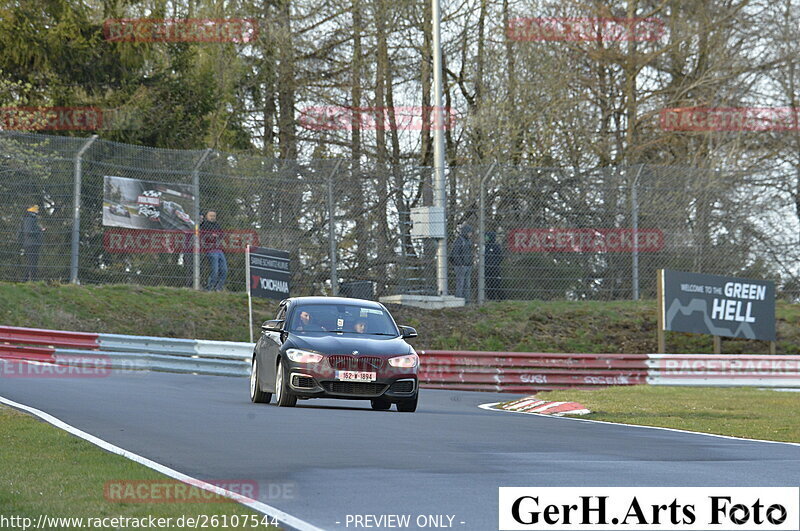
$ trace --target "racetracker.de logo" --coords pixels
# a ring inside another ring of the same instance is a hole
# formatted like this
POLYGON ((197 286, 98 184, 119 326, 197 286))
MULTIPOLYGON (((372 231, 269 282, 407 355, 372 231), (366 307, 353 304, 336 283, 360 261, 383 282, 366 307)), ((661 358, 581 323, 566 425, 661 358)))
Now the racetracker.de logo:
MULTIPOLYGON (((435 130, 439 128, 436 121, 435 107, 430 106, 366 107, 324 106, 307 106, 300 111, 299 125, 310 130, 408 130, 412 131, 429 130, 435 130)), ((442 107, 442 129, 451 129, 455 124, 456 114, 448 107, 442 107)))
MULTIPOLYGON (((105 230, 103 237, 104 248, 107 252, 116 253, 194 253, 194 231, 110 228, 105 230)), ((227 253, 244 253, 248 245, 252 247, 259 245, 258 233, 253 230, 226 230, 217 232, 199 232, 199 252, 204 253, 216 250, 220 250, 227 253)))
POLYGON ((85 378, 101 378, 110 376, 112 372, 112 361, 107 355, 81 356, 57 354, 57 359, 53 357, 49 360, 25 360, 17 359, 3 360, 0 364, 0 378, 57 378, 62 379, 85 378))
POLYGON ((669 131, 684 131, 705 132, 709 131, 724 132, 739 132, 796 131, 800 130, 800 120, 798 120, 798 109, 789 107, 758 107, 722 108, 692 107, 690 108, 668 108, 660 111, 660 125, 662 130, 669 131))
POLYGON ((0 107, 0 129, 7 130, 42 131, 65 130, 111 130, 134 129, 138 126, 131 114, 119 110, 85 106, 83 107, 0 107))
POLYGON ((249 502, 259 498, 259 482, 250 480, 212 480, 205 482, 190 480, 183 482, 176 480, 115 480, 104 483, 104 496, 106 500, 116 503, 214 503, 249 502))
POLYGON ((173 18, 157 19, 125 18, 123 19, 108 19, 104 22, 103 31, 106 40, 114 42, 221 42, 245 43, 254 41, 258 34, 258 25, 256 20, 235 18, 223 19, 183 19, 173 18))
POLYGON ((532 252, 632 252, 636 250, 640 252, 656 252, 662 250, 664 246, 664 237, 662 231, 658 229, 644 229, 616 228, 609 229, 575 228, 518 228, 508 232, 508 248, 513 252, 523 253, 532 252))
POLYGON ((589 41, 619 42, 623 41, 646 42, 659 40, 665 31, 664 24, 659 18, 615 18, 593 17, 523 17, 508 20, 507 34, 508 40, 541 42, 548 41, 562 41, 566 42, 589 41))

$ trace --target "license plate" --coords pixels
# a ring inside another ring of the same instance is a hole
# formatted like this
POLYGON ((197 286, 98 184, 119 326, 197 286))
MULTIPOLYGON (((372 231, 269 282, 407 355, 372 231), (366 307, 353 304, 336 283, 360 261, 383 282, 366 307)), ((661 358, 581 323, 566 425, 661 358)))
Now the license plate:
POLYGON ((376 372, 352 371, 336 371, 336 378, 341 381, 371 382, 376 381, 376 372))

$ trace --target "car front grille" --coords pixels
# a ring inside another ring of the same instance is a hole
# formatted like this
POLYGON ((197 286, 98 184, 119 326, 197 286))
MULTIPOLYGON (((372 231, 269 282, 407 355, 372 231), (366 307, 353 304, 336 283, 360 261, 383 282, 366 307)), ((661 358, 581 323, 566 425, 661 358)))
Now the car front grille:
POLYGON ((391 386, 390 392, 399 393, 411 393, 414 389, 415 385, 413 380, 402 380, 394 382, 391 386))
POLYGON ((384 384, 369 382, 350 382, 330 381, 321 383, 326 392, 337 394, 359 396, 377 396, 382 394, 388 386, 384 384))
POLYGON ((303 388, 310 389, 315 387, 315 383, 313 378, 307 376, 293 375, 292 386, 296 388, 303 388))
POLYGON ((328 362, 333 369, 338 370, 373 371, 382 367, 385 360, 379 357, 371 356, 336 355, 335 355, 328 356, 328 362))

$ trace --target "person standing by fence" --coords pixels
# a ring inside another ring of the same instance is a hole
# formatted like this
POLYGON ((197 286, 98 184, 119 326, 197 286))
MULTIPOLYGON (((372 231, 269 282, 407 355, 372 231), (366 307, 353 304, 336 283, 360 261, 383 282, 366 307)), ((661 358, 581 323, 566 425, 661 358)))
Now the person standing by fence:
POLYGON ((450 260, 455 270, 456 278, 456 285, 455 296, 464 299, 466 304, 469 302, 471 290, 471 270, 473 262, 473 247, 471 239, 472 229, 471 225, 463 225, 460 231, 460 235, 455 241, 451 251, 450 260))
POLYGON ((20 227, 19 238, 19 242, 21 249, 20 254, 26 257, 27 264, 22 281, 33 281, 37 279, 38 275, 38 266, 39 256, 43 240, 43 234, 45 229, 41 224, 38 216, 39 212, 39 206, 35 204, 29 207, 22 219, 20 227))
POLYGON ((211 268, 207 286, 207 291, 222 291, 226 282, 228 269, 227 262, 222 245, 223 231, 219 223, 216 221, 217 215, 216 211, 211 210, 206 213, 205 217, 200 226, 200 236, 201 248, 206 251, 211 268))

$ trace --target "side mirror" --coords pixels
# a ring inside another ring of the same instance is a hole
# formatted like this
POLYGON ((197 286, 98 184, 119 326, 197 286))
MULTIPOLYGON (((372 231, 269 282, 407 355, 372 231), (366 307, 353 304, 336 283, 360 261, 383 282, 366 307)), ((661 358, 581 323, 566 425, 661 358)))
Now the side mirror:
POLYGON ((415 328, 408 326, 399 326, 400 331, 403 339, 412 338, 418 337, 418 334, 415 328))
POLYGON ((284 320, 267 320, 262 325, 262 330, 270 332, 281 332, 283 329, 284 320))

